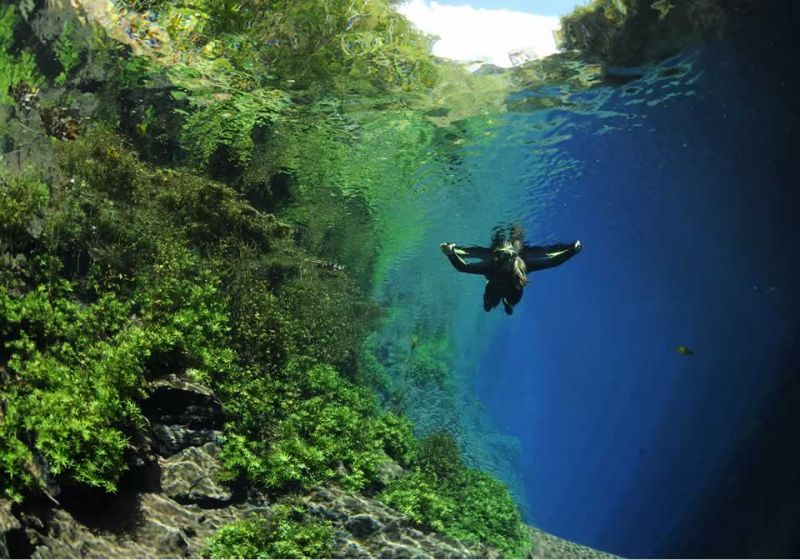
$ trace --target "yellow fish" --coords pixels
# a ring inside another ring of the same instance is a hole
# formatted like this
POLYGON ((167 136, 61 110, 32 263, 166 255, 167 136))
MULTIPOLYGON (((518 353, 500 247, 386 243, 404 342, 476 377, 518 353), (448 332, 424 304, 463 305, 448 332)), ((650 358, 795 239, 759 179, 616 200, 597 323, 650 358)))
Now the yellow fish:
POLYGON ((686 356, 690 356, 694 354, 694 351, 685 346, 680 345, 676 347, 676 351, 681 354, 686 356))

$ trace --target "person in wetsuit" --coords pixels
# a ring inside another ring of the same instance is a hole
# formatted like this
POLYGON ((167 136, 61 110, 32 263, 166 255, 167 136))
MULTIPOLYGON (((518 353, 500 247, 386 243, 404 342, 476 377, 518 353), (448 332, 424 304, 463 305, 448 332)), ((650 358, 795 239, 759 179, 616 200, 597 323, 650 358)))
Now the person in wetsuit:
POLYGON ((479 247, 461 247, 451 243, 443 243, 439 246, 455 268, 461 272, 484 275, 487 280, 483 298, 484 310, 488 312, 499 304, 502 299, 505 314, 512 315, 514 306, 521 300, 524 286, 528 283, 527 273, 556 266, 564 262, 582 250, 581 241, 576 241, 571 244, 557 244, 546 246, 530 246, 522 244, 522 234, 520 228, 512 228, 510 242, 496 231, 491 248, 479 247), (468 263, 463 259, 480 259, 476 262, 468 263))

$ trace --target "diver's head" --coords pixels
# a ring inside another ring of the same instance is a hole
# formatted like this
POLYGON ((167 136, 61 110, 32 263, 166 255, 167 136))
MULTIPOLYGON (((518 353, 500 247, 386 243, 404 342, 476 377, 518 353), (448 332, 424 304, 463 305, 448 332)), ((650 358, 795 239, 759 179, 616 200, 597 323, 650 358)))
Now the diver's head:
POLYGON ((527 276, 527 269, 524 261, 519 255, 513 243, 506 241, 501 245, 493 249, 493 256, 495 263, 512 273, 514 277, 516 286, 520 288, 526 285, 528 281, 527 276))
POLYGON ((490 246, 493 248, 497 248, 501 246, 506 242, 506 237, 505 232, 503 226, 497 225, 492 230, 492 238, 490 246))
POLYGON ((509 262, 517 256, 517 252, 511 242, 507 241, 503 241, 502 243, 492 249, 492 251, 494 260, 499 263, 504 263, 509 262))

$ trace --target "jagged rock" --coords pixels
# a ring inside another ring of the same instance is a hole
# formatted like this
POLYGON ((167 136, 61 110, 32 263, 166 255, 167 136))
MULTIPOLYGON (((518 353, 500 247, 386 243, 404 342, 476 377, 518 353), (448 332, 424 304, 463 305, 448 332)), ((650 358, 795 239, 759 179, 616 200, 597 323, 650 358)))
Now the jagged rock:
POLYGON ((152 433, 156 451, 160 456, 169 456, 189 447, 203 445, 209 442, 221 444, 222 438, 222 432, 218 430, 204 429, 192 430, 183 426, 177 425, 168 425, 156 423, 152 425, 152 433))
POLYGON ((181 379, 174 374, 151 382, 150 386, 151 394, 142 407, 145 414, 150 420, 162 424, 186 426, 191 429, 221 429, 224 419, 221 404, 212 391, 206 387, 187 380, 181 379))
POLYGON ((245 504, 212 510, 206 510, 195 505, 182 505, 163 495, 152 493, 144 493, 139 498, 136 510, 129 512, 130 524, 115 531, 99 530, 81 523, 65 510, 55 510, 47 523, 47 530, 37 536, 37 544, 33 558, 162 558, 199 557, 206 545, 206 539, 220 527, 257 512, 265 512, 266 508, 245 504))
POLYGON ((190 447, 165 459, 160 459, 159 463, 162 471, 162 487, 165 494, 179 503, 186 504, 196 504, 202 507, 220 507, 230 503, 233 498, 233 493, 217 482, 220 469, 220 465, 217 458, 221 450, 216 443, 207 443, 201 447, 190 447))
POLYGON ((533 546, 530 557, 538 559, 554 558, 577 559, 606 558, 618 558, 617 556, 575 543, 555 536, 533 527, 529 527, 533 546))
POLYGON ((493 549, 483 546, 468 547, 454 539, 434 533, 425 532, 415 528, 406 516, 373 499, 351 494, 337 488, 325 488, 317 487, 304 498, 310 511, 333 521, 338 525, 334 538, 332 557, 338 558, 493 558, 498 555, 493 549))
POLYGON ((387 461, 377 466, 377 478, 382 484, 387 485, 404 474, 404 470, 400 465, 393 461, 387 461))
POLYGON ((350 517, 345 523, 345 528, 354 536, 360 538, 366 537, 374 533, 383 529, 383 525, 371 516, 367 514, 360 514, 350 517))
POLYGON ((142 410, 151 422, 155 449, 162 456, 169 456, 191 446, 198 446, 210 442, 219 443, 221 439, 221 431, 224 421, 221 404, 210 389, 201 385, 171 375, 152 382, 150 386, 151 394, 142 404, 142 410))
POLYGON ((21 530, 22 527, 19 521, 11 512, 11 504, 4 500, 0 500, 0 558, 10 558, 11 556, 6 536, 11 532, 21 530))

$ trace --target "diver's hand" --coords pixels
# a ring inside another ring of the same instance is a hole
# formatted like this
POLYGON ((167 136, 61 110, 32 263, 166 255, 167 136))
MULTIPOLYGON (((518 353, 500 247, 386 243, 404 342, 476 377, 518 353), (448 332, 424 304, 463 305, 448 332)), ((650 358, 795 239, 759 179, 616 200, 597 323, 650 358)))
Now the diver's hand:
POLYGON ((450 255, 454 254, 455 248, 455 244, 453 243, 449 243, 445 242, 445 243, 440 244, 440 248, 445 255, 450 255))

